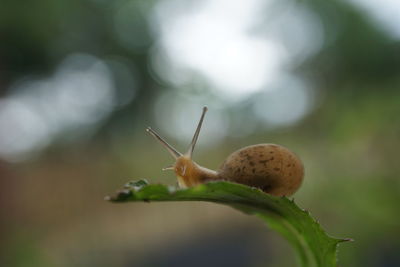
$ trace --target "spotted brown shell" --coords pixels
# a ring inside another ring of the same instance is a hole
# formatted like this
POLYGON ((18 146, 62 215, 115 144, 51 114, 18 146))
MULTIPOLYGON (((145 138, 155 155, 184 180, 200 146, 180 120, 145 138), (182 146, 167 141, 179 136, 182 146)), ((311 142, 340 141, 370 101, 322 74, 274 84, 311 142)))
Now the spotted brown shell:
POLYGON ((262 189, 264 192, 278 196, 289 196, 296 192, 300 186, 302 182, 304 174, 304 168, 302 163, 298 157, 292 152, 286 148, 275 144, 258 144, 245 147, 230 154, 217 171, 219 179, 235 182, 262 189))

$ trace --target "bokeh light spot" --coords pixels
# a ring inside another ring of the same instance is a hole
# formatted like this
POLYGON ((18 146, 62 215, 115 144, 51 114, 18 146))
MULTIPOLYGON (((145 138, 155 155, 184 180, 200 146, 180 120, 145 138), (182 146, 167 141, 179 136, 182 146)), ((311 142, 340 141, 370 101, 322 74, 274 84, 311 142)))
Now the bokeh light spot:
POLYGON ((312 96, 313 91, 308 87, 304 81, 296 77, 290 76, 292 77, 281 77, 280 82, 274 85, 256 98, 254 108, 254 113, 265 122, 265 128, 273 128, 281 126, 288 126, 302 119, 310 110, 312 106, 313 94, 312 96))
POLYGON ((32 156, 57 138, 62 137, 66 140, 77 138, 88 133, 111 112, 114 106, 115 90, 112 76, 107 65, 102 61, 88 54, 71 54, 59 66, 55 74, 51 77, 39 79, 28 79, 16 84, 13 89, 14 93, 2 99, 0 111, 0 156, 11 161, 23 160, 32 156))

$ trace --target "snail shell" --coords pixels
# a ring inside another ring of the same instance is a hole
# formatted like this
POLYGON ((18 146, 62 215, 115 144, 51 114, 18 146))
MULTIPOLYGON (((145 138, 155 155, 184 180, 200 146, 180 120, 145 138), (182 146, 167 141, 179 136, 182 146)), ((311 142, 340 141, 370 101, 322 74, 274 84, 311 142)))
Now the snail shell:
POLYGON ((289 196, 296 192, 301 185, 304 175, 304 169, 301 161, 296 155, 286 148, 275 144, 258 144, 245 147, 230 154, 222 164, 217 172, 220 179, 243 184, 250 186, 259 188, 267 193, 278 196, 289 196))

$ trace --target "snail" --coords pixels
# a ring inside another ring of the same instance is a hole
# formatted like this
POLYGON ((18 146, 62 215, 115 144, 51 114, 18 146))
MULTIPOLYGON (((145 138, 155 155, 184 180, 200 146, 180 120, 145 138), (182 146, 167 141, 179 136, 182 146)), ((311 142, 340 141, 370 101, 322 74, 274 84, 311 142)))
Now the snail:
POLYGON ((223 180, 246 185, 258 188, 269 194, 277 196, 289 196, 296 192, 300 186, 302 182, 304 174, 304 168, 302 162, 293 152, 282 146, 274 144, 259 144, 247 146, 232 153, 227 158, 216 171, 205 168, 199 165, 192 160, 193 151, 196 144, 205 115, 208 109, 204 106, 201 117, 188 150, 185 154, 179 152, 162 138, 159 134, 149 127, 145 130, 149 133, 163 145, 176 160, 174 164, 163 169, 164 170, 174 170, 177 176, 178 184, 180 187, 185 188, 211 181, 223 180))

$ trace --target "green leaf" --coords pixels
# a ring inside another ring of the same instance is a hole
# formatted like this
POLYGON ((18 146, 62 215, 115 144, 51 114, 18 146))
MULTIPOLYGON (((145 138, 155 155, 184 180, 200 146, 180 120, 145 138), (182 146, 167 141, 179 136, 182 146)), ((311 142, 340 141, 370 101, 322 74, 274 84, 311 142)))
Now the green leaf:
POLYGON ((258 189, 239 184, 222 181, 206 183, 198 186, 185 189, 178 189, 159 184, 148 184, 146 180, 140 180, 135 182, 131 182, 125 185, 125 189, 120 191, 114 197, 106 197, 106 199, 115 202, 146 201, 204 201, 213 202, 228 205, 245 213, 256 215, 265 221, 269 227, 278 232, 291 243, 297 253, 301 266, 306 267, 336 267, 336 254, 338 243, 346 241, 350 241, 350 239, 339 239, 328 236, 318 223, 310 216, 309 212, 301 209, 291 200, 285 197, 276 197, 265 193, 258 189))

